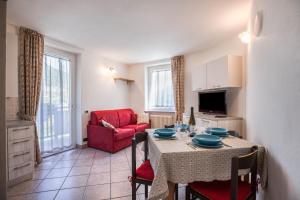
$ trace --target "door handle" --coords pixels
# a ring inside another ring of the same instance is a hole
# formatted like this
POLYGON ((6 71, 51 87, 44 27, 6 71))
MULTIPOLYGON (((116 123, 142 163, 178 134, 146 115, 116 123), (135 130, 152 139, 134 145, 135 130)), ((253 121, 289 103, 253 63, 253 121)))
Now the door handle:
POLYGON ((26 140, 18 141, 11 143, 13 144, 24 143, 30 141, 29 139, 26 140))
POLYGON ((29 166, 30 166, 30 163, 27 163, 27 164, 13 168, 13 170, 15 170, 29 166))
POLYGON ((16 157, 28 154, 31 152, 29 151, 27 152, 26 152, 18 154, 13 155, 13 157, 16 157))

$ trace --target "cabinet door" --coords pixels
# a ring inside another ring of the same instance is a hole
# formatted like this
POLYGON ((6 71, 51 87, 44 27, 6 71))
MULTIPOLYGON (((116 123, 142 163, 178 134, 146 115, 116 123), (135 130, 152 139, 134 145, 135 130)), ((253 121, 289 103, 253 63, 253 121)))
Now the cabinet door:
POLYGON ((203 128, 204 126, 206 128, 217 127, 218 124, 217 121, 210 120, 204 119, 202 119, 203 128))
POLYGON ((218 59, 210 62, 207 65, 207 88, 210 89, 217 88, 226 87, 228 82, 228 57, 226 56, 223 57, 218 59))
POLYGON ((202 119, 200 118, 196 118, 196 127, 200 127, 199 128, 203 127, 202 119))
POLYGON ((207 88, 206 85, 206 63, 195 68, 192 73, 192 91, 203 90, 207 88))

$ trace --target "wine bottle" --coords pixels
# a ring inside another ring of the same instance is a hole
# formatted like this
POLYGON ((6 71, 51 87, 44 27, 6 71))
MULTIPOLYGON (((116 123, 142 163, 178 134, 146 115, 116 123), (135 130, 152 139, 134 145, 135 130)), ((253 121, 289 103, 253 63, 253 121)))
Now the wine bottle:
POLYGON ((194 128, 196 124, 195 122, 194 109, 192 106, 191 109, 189 121, 189 128, 191 133, 194 132, 194 128))

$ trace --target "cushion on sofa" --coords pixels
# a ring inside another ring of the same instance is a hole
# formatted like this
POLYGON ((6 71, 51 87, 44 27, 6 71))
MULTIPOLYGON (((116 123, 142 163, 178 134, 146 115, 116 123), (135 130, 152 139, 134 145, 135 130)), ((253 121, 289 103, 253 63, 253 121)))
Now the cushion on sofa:
POLYGON ((119 118, 118 112, 115 110, 102 110, 100 111, 95 111, 91 112, 91 119, 90 121, 91 125, 100 125, 98 124, 102 121, 100 120, 105 120, 107 122, 111 124, 115 127, 117 128, 120 127, 119 118))
POLYGON ((138 124, 133 124, 122 127, 123 128, 129 128, 133 129, 137 132, 143 132, 146 130, 144 129, 150 128, 149 125, 150 124, 145 123, 142 123, 138 124))
POLYGON ((119 109, 121 110, 117 110, 119 118, 119 126, 121 127, 131 124, 132 118, 132 114, 134 114, 134 112, 130 109, 119 109))
POLYGON ((101 122, 101 124, 105 127, 113 129, 115 129, 115 127, 111 124, 102 119, 101 122))
POLYGON ((135 129, 129 128, 116 128, 115 131, 115 139, 118 140, 127 139, 125 138, 133 137, 135 133, 135 129))

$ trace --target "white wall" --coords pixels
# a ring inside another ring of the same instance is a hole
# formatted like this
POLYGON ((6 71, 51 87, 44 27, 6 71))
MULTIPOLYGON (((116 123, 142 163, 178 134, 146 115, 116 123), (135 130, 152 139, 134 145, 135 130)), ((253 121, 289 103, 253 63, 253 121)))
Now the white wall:
MULTIPOLYGON (((127 66, 104 58, 100 56, 94 51, 86 49, 85 50, 47 37, 45 37, 45 45, 54 48, 72 53, 76 55, 77 64, 76 67, 76 81, 75 85, 76 91, 76 123, 76 143, 82 145, 82 139, 87 137, 86 130, 86 126, 89 119, 90 113, 85 113, 85 111, 90 111, 103 109, 120 108, 124 108, 129 107, 129 97, 128 90, 129 86, 124 82, 120 81, 115 82, 112 76, 118 76, 127 77, 128 73, 127 66), (114 67, 116 70, 116 74, 107 73, 106 67, 114 67)), ((18 40, 17 27, 8 24, 7 29, 7 59, 6 78, 6 97, 18 97, 18 40)))
POLYGON ((8 25, 7 26, 6 52, 6 97, 18 97, 18 39, 17 30, 14 26, 8 25))
POLYGON ((112 76, 120 76, 126 78, 128 75, 127 66, 104 58, 98 55, 96 52, 85 50, 81 55, 79 59, 79 63, 80 67, 78 73, 80 80, 78 80, 81 85, 80 92, 81 90, 81 103, 82 129, 82 138, 86 138, 86 126, 90 116, 90 113, 85 113, 85 111, 89 111, 105 109, 124 108, 129 107, 129 86, 126 82, 122 81, 114 81, 112 76), (115 67, 116 73, 114 74, 108 73, 106 67, 115 67))
POLYGON ((254 0, 251 15, 250 29, 252 29, 256 11, 263 11, 263 28, 260 36, 256 38, 254 36, 248 50, 247 96, 247 110, 246 114, 247 120, 247 136, 249 140, 262 144, 267 148, 269 153, 268 158, 269 182, 268 188, 264 199, 277 200, 293 200, 300 199, 300 178, 299 173, 300 161, 299 157, 300 153, 300 134, 299 130, 300 118, 300 30, 300 0, 254 0))
MULTIPOLYGON (((201 64, 228 54, 239 55, 245 56, 246 50, 246 46, 240 42, 239 38, 236 36, 212 48, 203 51, 185 55, 185 112, 189 112, 191 106, 198 107, 198 101, 197 92, 192 92, 191 81, 191 75, 195 67, 199 67, 201 64)), ((145 90, 145 86, 144 82, 145 78, 145 72, 144 68, 148 65, 155 63, 163 62, 167 60, 161 60, 156 62, 137 64, 129 66, 129 77, 136 81, 130 86, 130 104, 132 108, 138 112, 143 112, 145 99, 144 98, 145 90)), ((229 115, 238 116, 243 117, 245 104, 244 99, 245 93, 244 89, 238 89, 232 91, 228 96, 231 103, 229 106, 229 115)))

